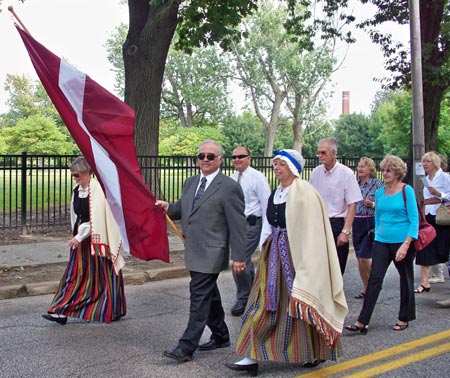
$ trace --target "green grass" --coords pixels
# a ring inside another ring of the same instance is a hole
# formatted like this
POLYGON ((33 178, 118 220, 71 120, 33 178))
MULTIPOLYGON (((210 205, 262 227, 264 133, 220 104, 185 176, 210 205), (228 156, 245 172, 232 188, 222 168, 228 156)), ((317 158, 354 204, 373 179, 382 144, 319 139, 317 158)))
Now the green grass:
MULTIPOLYGON (((56 205, 64 205, 70 202, 72 182, 69 169, 57 169, 49 171, 34 170, 29 171, 25 179, 26 183, 27 208, 31 206, 38 209, 47 208, 56 205)), ((22 178, 20 172, 14 171, 0 171, 0 211, 13 211, 21 207, 22 195, 22 178)))

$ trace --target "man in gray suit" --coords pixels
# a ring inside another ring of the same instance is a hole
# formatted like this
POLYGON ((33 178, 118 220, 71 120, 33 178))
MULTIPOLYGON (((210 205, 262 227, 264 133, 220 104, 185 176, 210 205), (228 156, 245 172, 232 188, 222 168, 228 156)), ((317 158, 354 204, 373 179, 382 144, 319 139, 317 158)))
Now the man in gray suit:
POLYGON ((216 141, 206 140, 200 146, 198 152, 198 162, 202 174, 186 179, 181 197, 177 202, 169 204, 163 201, 157 201, 156 204, 165 208, 171 219, 181 219, 183 232, 185 239, 185 263, 190 273, 190 312, 188 324, 175 349, 164 351, 164 355, 179 362, 190 361, 195 350, 211 350, 230 346, 228 327, 224 321, 225 316, 217 283, 219 272, 228 268, 230 255, 230 245, 234 273, 245 272, 246 219, 244 213, 244 196, 240 185, 220 172, 223 151, 221 146, 216 141), (206 344, 198 345, 205 326, 209 327, 212 333, 210 340, 206 344))

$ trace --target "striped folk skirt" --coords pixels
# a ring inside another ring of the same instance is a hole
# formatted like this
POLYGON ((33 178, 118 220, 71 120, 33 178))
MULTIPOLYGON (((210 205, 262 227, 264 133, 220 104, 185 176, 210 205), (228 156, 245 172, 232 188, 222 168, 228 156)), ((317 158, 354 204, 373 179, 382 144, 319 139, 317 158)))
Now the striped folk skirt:
POLYGON ((70 253, 70 259, 62 278, 59 286, 48 312, 77 318, 90 321, 95 321, 108 323, 119 319, 126 314, 126 304, 122 271, 117 275, 115 274, 111 260, 100 256, 92 255, 90 249, 90 237, 80 243, 77 249, 72 249, 70 253))
MULTIPOLYGON (((286 283, 280 261, 278 261, 277 284, 278 298, 276 311, 270 312, 265 309, 268 260, 268 256, 272 243, 268 242, 263 249, 258 265, 257 271, 246 308, 242 319, 241 332, 237 342, 236 350, 237 354, 249 357, 255 360, 294 363, 312 362, 316 360, 329 360, 336 361, 341 353, 340 342, 331 350, 324 337, 317 332, 314 327, 299 319, 290 317, 288 313, 289 297, 286 283)), ((293 275, 292 264, 292 258, 290 264, 293 275)))

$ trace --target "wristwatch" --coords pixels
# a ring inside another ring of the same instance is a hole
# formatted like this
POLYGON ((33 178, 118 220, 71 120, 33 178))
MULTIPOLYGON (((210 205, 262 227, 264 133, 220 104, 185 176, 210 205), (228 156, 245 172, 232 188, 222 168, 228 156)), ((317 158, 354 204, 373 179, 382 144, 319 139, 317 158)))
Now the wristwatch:
POLYGON ((349 236, 351 233, 351 231, 344 229, 342 229, 341 233, 346 234, 344 235, 349 236))

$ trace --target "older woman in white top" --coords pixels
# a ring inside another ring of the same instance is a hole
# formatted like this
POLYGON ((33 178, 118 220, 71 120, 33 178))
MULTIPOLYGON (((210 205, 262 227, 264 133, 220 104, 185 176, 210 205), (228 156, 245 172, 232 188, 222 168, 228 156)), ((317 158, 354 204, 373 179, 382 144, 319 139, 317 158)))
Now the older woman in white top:
POLYGON ((427 247, 420 251, 416 252, 416 265, 421 266, 421 283, 415 291, 416 294, 426 293, 430 291, 430 285, 428 277, 430 266, 448 261, 450 244, 450 226, 443 226, 437 225, 435 220, 437 211, 442 201, 450 201, 450 175, 444 173, 440 167, 441 163, 439 155, 434 152, 426 152, 422 158, 422 165, 427 175, 424 181, 425 186, 423 190, 426 219, 436 230, 437 236, 427 247))

